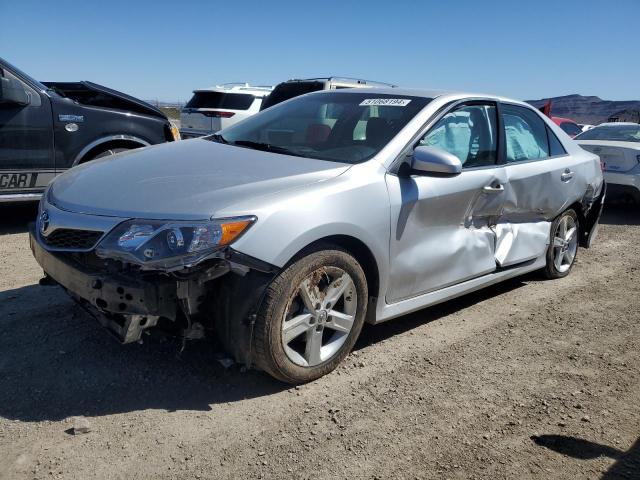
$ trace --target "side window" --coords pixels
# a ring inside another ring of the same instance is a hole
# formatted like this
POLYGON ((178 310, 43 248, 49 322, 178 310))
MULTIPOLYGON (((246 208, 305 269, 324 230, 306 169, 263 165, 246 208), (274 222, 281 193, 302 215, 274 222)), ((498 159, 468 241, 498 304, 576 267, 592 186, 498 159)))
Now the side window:
POLYGON ((506 144, 506 159, 507 163, 547 158, 549 155, 549 149, 546 126, 542 118, 534 111, 524 107, 505 104, 502 107, 505 130, 506 144))
POLYGON ((418 145, 437 147, 458 157, 465 168, 492 165, 497 162, 497 122, 495 106, 491 105, 474 104, 462 106, 448 113, 436 123, 420 141, 418 145))
POLYGON ((20 79, 7 70, 1 70, 2 76, 6 78, 10 78, 19 81, 25 90, 27 94, 29 101, 29 105, 27 106, 34 107, 39 107, 41 104, 40 95, 20 79))
POLYGON ((547 125, 547 133, 549 141, 550 156, 554 156, 565 155, 566 151, 561 143, 551 129, 547 125))

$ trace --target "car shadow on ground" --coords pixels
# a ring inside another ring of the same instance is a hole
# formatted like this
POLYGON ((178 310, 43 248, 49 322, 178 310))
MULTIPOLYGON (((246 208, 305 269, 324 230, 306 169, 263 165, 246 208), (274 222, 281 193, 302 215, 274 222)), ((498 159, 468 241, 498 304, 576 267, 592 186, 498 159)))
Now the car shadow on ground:
MULTIPOLYGON (((224 368, 212 343, 205 341, 191 341, 181 354, 181 340, 158 333, 145 338, 142 344, 121 345, 81 309, 74 304, 60 288, 30 285, 0 293, 0 377, 4 386, 0 391, 0 417, 23 421, 56 421, 72 416, 98 416, 150 409, 209 411, 218 404, 271 395, 291 388, 254 369, 246 372, 240 365, 224 368)), ((443 305, 420 311, 385 324, 364 328, 356 348, 360 349, 523 285, 522 281, 512 281, 466 296, 443 305)))
POLYGON ((458 298, 417 311, 378 325, 365 325, 353 350, 358 350, 400 334, 404 333, 426 323, 432 322, 465 309, 483 301, 493 298, 524 286, 528 282, 542 279, 541 275, 535 272, 519 278, 511 279, 475 292, 464 295, 458 298))
POLYGON ((28 223, 36 220, 38 206, 37 202, 28 202, 26 203, 11 205, 0 205, 0 235, 8 234, 23 233, 28 231, 28 223))
POLYGON ((577 459, 583 460, 594 459, 603 456, 616 460, 614 464, 602 475, 601 480, 612 480, 617 479, 636 480, 640 479, 640 438, 626 451, 574 437, 561 435, 543 435, 531 437, 536 444, 562 454, 577 459))
POLYGON ((631 203, 624 203, 611 201, 606 203, 600 221, 601 224, 616 225, 640 225, 640 205, 631 203))

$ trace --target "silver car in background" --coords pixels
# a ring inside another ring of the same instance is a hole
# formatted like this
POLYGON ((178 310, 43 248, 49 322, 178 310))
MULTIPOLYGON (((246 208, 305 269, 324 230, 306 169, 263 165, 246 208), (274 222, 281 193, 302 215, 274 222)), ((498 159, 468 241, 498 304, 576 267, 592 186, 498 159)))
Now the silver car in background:
POLYGON ((298 383, 313 380, 333 370, 352 349, 364 322, 379 323, 531 271, 540 270, 549 278, 566 277, 574 263, 578 246, 589 247, 595 236, 605 190, 598 156, 581 149, 559 127, 525 103, 494 96, 409 90, 356 89, 313 93, 286 101, 207 138, 153 147, 80 166, 58 177, 45 194, 29 239, 33 253, 49 278, 62 286, 124 342, 137 341, 145 330, 156 325, 178 329, 187 338, 214 336, 238 362, 259 367, 284 382, 298 383))
POLYGON ((591 129, 574 138, 582 148, 599 156, 603 165, 605 179, 608 185, 609 197, 627 198, 640 205, 640 124, 623 122, 605 123, 591 129))

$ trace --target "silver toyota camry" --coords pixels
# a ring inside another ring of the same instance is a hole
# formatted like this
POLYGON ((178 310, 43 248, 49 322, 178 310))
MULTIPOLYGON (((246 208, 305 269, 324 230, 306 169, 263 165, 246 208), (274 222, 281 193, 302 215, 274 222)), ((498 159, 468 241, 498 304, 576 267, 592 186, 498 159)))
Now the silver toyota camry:
POLYGON ((553 279, 569 275, 579 246, 589 247, 595 237, 605 191, 599 157, 580 148, 555 124, 525 103, 498 97, 434 91, 359 89, 313 93, 284 102, 211 136, 152 147, 99 160, 75 168, 59 176, 44 194, 30 238, 31 248, 46 275, 42 283, 57 283, 124 342, 135 342, 151 327, 172 329, 187 339, 213 337, 239 362, 259 368, 284 381, 298 383, 313 380, 333 370, 351 350, 365 322, 380 323, 536 269, 553 279))

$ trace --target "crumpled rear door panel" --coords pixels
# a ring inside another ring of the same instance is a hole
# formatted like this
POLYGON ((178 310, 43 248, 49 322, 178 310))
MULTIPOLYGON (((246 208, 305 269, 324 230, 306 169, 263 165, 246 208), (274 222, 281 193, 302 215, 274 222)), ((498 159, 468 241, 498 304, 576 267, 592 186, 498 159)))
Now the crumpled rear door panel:
POLYGON ((505 166, 507 181, 505 185, 505 196, 504 209, 498 220, 495 230, 496 236, 496 262, 501 268, 528 261, 544 254, 549 242, 551 222, 570 205, 581 200, 587 188, 584 172, 580 161, 570 156, 564 156, 542 160, 509 164, 505 166))

